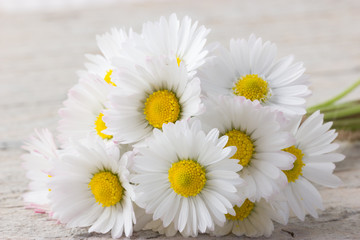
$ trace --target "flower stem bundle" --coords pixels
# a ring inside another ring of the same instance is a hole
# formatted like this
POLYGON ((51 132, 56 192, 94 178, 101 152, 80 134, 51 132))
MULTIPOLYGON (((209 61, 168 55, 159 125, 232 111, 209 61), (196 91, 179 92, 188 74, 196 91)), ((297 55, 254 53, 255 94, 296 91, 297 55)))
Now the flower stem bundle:
POLYGON ((360 86, 360 79, 357 81, 338 95, 322 103, 312 106, 307 109, 307 114, 308 116, 319 109, 324 115, 324 121, 333 121, 333 127, 339 130, 356 131, 360 130, 360 100, 355 100, 338 103, 338 102, 350 93, 360 86))

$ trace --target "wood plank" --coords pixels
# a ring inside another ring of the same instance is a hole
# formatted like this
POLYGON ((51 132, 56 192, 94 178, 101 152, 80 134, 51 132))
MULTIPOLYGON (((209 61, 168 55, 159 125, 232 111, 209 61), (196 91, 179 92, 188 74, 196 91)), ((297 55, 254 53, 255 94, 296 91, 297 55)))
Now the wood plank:
MULTIPOLYGON (((298 61, 304 61, 312 86, 313 94, 308 101, 310 105, 332 96, 360 77, 360 1, 355 0, 339 1, 334 0, 304 1, 273 0, 241 1, 233 0, 215 1, 201 0, 195 1, 183 0, 181 1, 151 1, 119 2, 109 5, 64 11, 9 13, 0 10, 0 107, 1 111, 0 126, 0 238, 24 239, 47 238, 85 238, 94 239, 102 236, 97 234, 88 234, 85 229, 67 229, 63 226, 51 220, 45 215, 34 214, 31 210, 24 209, 21 195, 27 190, 27 182, 20 158, 22 141, 36 128, 49 128, 54 131, 58 120, 57 111, 66 97, 67 90, 77 82, 76 71, 83 68, 84 53, 98 53, 94 35, 106 32, 112 27, 131 27, 140 32, 142 22, 149 20, 157 20, 159 16, 177 12, 179 16, 188 15, 213 30, 209 36, 209 42, 218 41, 227 45, 230 38, 246 38, 252 33, 278 44, 279 57, 294 54, 298 61)), ((316 220, 308 216, 304 223, 292 218, 288 226, 277 226, 271 239, 293 239, 289 233, 295 233, 294 239, 355 239, 360 236, 360 160, 360 143, 343 142, 341 150, 348 158, 338 165, 337 174, 344 180, 344 185, 337 189, 320 188, 326 210, 316 220)), ((163 237, 151 232, 141 232, 134 235, 138 238, 150 238, 163 239, 163 237)), ((360 89, 349 95, 347 99, 354 99, 360 95, 360 89)), ((202 239, 213 239, 208 236, 202 235, 202 239)), ((236 239, 233 235, 224 239, 236 239)))

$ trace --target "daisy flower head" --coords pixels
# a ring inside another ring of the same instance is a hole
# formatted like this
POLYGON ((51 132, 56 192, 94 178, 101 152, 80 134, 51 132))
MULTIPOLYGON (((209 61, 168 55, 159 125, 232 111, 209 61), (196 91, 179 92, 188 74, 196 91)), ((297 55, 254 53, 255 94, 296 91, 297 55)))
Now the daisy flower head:
POLYGON ((272 233, 274 229, 273 221, 286 225, 289 217, 289 210, 284 199, 278 199, 267 202, 265 199, 260 199, 259 201, 253 202, 247 199, 240 204, 234 206, 234 210, 236 214, 226 214, 226 223, 222 226, 215 226, 215 230, 209 233, 216 236, 223 236, 232 233, 237 236, 258 237, 262 236, 269 237, 272 233))
POLYGON ((30 180, 29 187, 30 191, 24 194, 24 201, 28 203, 28 207, 34 208, 36 212, 42 213, 49 210, 49 202, 48 195, 50 190, 48 184, 51 177, 52 177, 49 172, 53 167, 53 161, 57 158, 58 154, 58 150, 53 137, 51 133, 48 129, 44 129, 39 131, 35 129, 35 134, 29 138, 29 139, 22 148, 28 152, 28 153, 22 155, 21 157, 23 161, 23 166, 26 170, 26 177, 30 180))
POLYGON ((136 220, 133 208, 132 198, 134 197, 133 188, 129 182, 129 172, 127 164, 129 153, 120 153, 118 146, 114 143, 110 141, 106 142, 98 138, 90 137, 78 141, 74 141, 64 149, 52 172, 53 176, 50 182, 51 191, 49 195, 53 217, 62 223, 66 223, 68 227, 90 227, 88 232, 108 233, 111 229, 111 237, 118 238, 124 234, 128 237, 132 235, 133 228, 133 224, 136 220))
POLYGON ((202 87, 205 93, 212 93, 238 96, 242 96, 252 101, 258 100, 261 104, 273 107, 288 114, 305 114, 305 99, 310 93, 303 75, 305 69, 302 63, 293 63, 293 57, 291 56, 276 60, 277 49, 275 44, 268 42, 263 43, 261 38, 257 38, 252 34, 248 40, 240 39, 230 41, 230 51, 223 47, 219 47, 217 57, 212 59, 212 61, 204 65, 199 71, 199 76, 202 81, 202 87))
POLYGON ((214 223, 220 225, 225 222, 225 214, 229 211, 234 214, 233 203, 240 201, 235 186, 243 182, 237 173, 242 167, 233 159, 228 158, 235 152, 235 147, 225 147, 227 140, 226 136, 219 138, 219 133, 217 129, 213 129, 207 134, 201 130, 200 121, 182 121, 163 125, 162 131, 155 129, 152 137, 144 145, 134 150, 138 153, 134 157, 133 169, 135 173, 131 180, 137 185, 135 189, 137 196, 135 201, 148 213, 153 215, 153 220, 161 219, 164 228, 173 224, 173 228, 185 236, 197 236, 199 231, 203 233, 208 229, 214 229, 214 223))
POLYGON ((88 72, 95 74, 103 78, 108 82, 111 82, 111 75, 115 67, 112 60, 117 57, 122 57, 124 50, 129 47, 135 46, 135 39, 140 38, 140 36, 131 29, 127 32, 123 29, 112 28, 111 31, 104 34, 96 36, 97 44, 102 54, 87 54, 86 57, 90 62, 84 64, 87 70, 88 71, 80 71, 78 75, 82 76, 88 72))
POLYGON ((81 77, 78 84, 77 84, 69 90, 68 97, 64 103, 64 107, 59 110, 60 119, 58 128, 59 136, 58 137, 62 144, 65 144, 69 138, 76 139, 86 138, 89 135, 95 135, 105 140, 111 140, 113 136, 105 134, 102 131, 107 128, 103 120, 103 112, 106 108, 107 97, 110 91, 114 86, 98 76, 93 74, 88 74, 81 77))
POLYGON ((155 58, 147 61, 147 67, 138 66, 134 69, 130 68, 124 68, 119 70, 114 76, 114 83, 120 87, 115 87, 111 92, 109 98, 110 103, 109 108, 105 110, 103 120, 108 128, 102 132, 108 135, 112 135, 116 141, 125 144, 138 142, 151 134, 153 129, 157 128, 161 129, 163 124, 189 118, 197 115, 201 112, 202 106, 200 95, 200 82, 198 78, 193 78, 188 75, 184 66, 178 66, 176 60, 171 60, 164 58, 155 58))
POLYGON ((298 118, 297 124, 292 125, 291 130, 296 140, 296 144, 282 150, 292 154, 296 157, 293 168, 284 172, 286 175, 289 183, 283 191, 288 200, 288 204, 293 213, 302 221, 307 213, 316 218, 318 218, 317 209, 323 209, 321 195, 312 183, 314 183, 328 187, 336 187, 341 184, 341 180, 332 173, 335 168, 334 162, 338 162, 343 160, 345 156, 341 154, 332 152, 338 148, 338 144, 332 142, 338 136, 334 129, 329 130, 333 122, 323 123, 323 115, 317 110, 300 125, 301 118, 298 118))
POLYGON ((277 112, 267 107, 262 107, 258 101, 253 102, 242 97, 226 96, 209 97, 205 103, 206 112, 198 117, 203 123, 205 130, 214 128, 218 128, 222 136, 228 136, 229 139, 226 146, 234 146, 238 149, 233 156, 243 168, 239 174, 245 180, 246 184, 239 189, 239 193, 247 197, 252 201, 256 201, 262 198, 267 199, 280 190, 287 183, 285 174, 281 171, 291 169, 294 158, 291 154, 282 151, 282 149, 291 146, 294 140, 290 134, 282 130, 278 120, 277 112))
POLYGON ((210 30, 202 26, 198 26, 198 22, 193 22, 187 15, 180 21, 175 14, 171 14, 169 18, 161 17, 159 21, 155 22, 148 22, 143 25, 142 34, 143 39, 142 44, 139 44, 140 48, 149 56, 165 56, 172 59, 175 58, 178 64, 184 64, 189 72, 191 72, 195 70, 205 63, 208 52, 205 48, 206 38, 210 30))

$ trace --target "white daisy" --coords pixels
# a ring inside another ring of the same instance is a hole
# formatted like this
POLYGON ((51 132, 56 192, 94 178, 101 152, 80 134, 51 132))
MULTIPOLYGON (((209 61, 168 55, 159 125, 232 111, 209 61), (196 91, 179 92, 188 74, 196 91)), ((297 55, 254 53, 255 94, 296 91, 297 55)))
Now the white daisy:
POLYGON ((226 146, 236 146, 238 151, 231 157, 238 160, 239 164, 245 168, 238 174, 245 180, 246 184, 239 189, 240 193, 253 201, 263 198, 268 199, 273 194, 280 191, 282 187, 286 185, 286 176, 281 170, 292 169, 294 158, 291 154, 286 153, 281 150, 292 145, 295 142, 289 133, 281 130, 278 118, 277 113, 266 107, 262 107, 258 101, 253 102, 242 97, 223 96, 209 98, 205 103, 206 112, 198 117, 202 122, 207 130, 214 128, 218 128, 221 135, 227 135, 229 139, 226 146))
POLYGON ((106 126, 102 120, 103 112, 106 107, 107 96, 114 85, 108 83, 96 75, 92 74, 87 74, 82 77, 76 85, 69 90, 68 98, 64 103, 64 107, 59 110, 60 119, 58 128, 59 134, 59 139, 63 145, 68 141, 69 138, 76 139, 86 138, 89 135, 95 135, 107 140, 112 139, 112 136, 102 133, 106 126))
POLYGON ((164 56, 177 59, 178 64, 183 63, 190 72, 195 70, 203 64, 204 64, 208 52, 205 48, 206 41, 206 37, 210 31, 203 26, 198 27, 198 22, 192 23, 192 20, 186 15, 180 22, 175 14, 171 14, 168 20, 162 16, 158 22, 148 22, 143 25, 142 34, 143 40, 141 44, 138 44, 140 49, 144 51, 146 56, 164 56))
POLYGON ((26 170, 26 175, 29 180, 30 178, 29 189, 30 191, 24 194, 24 201, 28 203, 28 207, 34 208, 36 212, 45 212, 49 210, 49 203, 48 194, 50 190, 48 184, 51 176, 49 172, 53 167, 53 162, 56 157, 57 159, 58 150, 51 133, 48 129, 44 129, 40 131, 35 130, 35 134, 27 141, 23 147, 28 153, 22 155, 21 157, 23 161, 23 166, 26 170))
MULTIPOLYGON (((250 200, 246 199, 240 202, 239 206, 235 205, 234 207, 235 215, 225 214, 226 220, 225 224, 222 226, 216 225, 214 231, 209 232, 210 235, 219 236, 223 236, 232 233, 238 236, 245 235, 249 237, 270 236, 274 229, 273 220, 286 226, 289 216, 289 210, 285 198, 282 194, 280 194, 275 196, 268 202, 263 199, 256 202, 251 202, 250 200)), ((172 237, 176 235, 177 231, 173 222, 168 226, 164 228, 162 220, 158 219, 150 222, 145 226, 144 230, 151 230, 167 236, 165 237, 172 237)), ((185 237, 189 236, 181 233, 185 237)))
POLYGON ((84 64, 88 71, 80 71, 79 73, 81 77, 88 72, 95 74, 107 80, 107 81, 111 81, 111 75, 115 67, 112 62, 113 57, 114 58, 123 56, 123 49, 134 45, 136 39, 141 37, 135 32, 133 32, 131 28, 127 34, 126 30, 113 28, 110 33, 106 33, 102 35, 98 35, 96 38, 98 46, 102 54, 102 55, 87 54, 86 57, 90 62, 84 64))
POLYGON ((215 226, 215 230, 210 234, 217 236, 223 236, 232 233, 238 236, 244 235, 248 237, 258 237, 262 236, 269 237, 272 233, 274 229, 273 221, 276 221, 282 224, 287 224, 289 216, 289 211, 285 201, 275 201, 267 202, 263 199, 259 200, 261 201, 253 202, 247 199, 239 206, 235 204, 234 209, 237 214, 226 214, 226 223, 222 226, 215 226))
POLYGON ((128 153, 121 154, 118 147, 111 141, 105 142, 98 138, 89 138, 76 142, 72 142, 63 152, 55 165, 50 182, 51 191, 49 195, 53 217, 63 223, 66 223, 68 227, 86 227, 90 226, 89 232, 93 232, 106 233, 111 230, 111 234, 113 238, 119 238, 124 234, 128 237, 132 235, 133 227, 133 223, 135 223, 135 215, 133 209, 132 198, 134 197, 133 188, 129 182, 129 171, 127 167, 128 153))
POLYGON ((145 146, 134 149, 138 153, 134 159, 134 168, 135 174, 131 181, 138 185, 135 189, 137 194, 136 201, 141 207, 145 208, 146 212, 153 215, 153 220, 161 219, 165 228, 174 223, 174 228, 185 236, 197 236, 198 232, 204 232, 208 229, 213 229, 215 223, 220 225, 225 222, 225 214, 229 211, 234 214, 233 203, 240 201, 235 186, 242 183, 237 171, 241 170, 241 166, 237 164, 237 160, 229 159, 235 152, 235 147, 225 147, 228 137, 217 138, 219 133, 217 129, 213 129, 207 135, 201 130, 200 121, 194 121, 191 125, 186 121, 178 121, 174 124, 172 123, 164 124, 162 130, 154 129, 154 136, 146 142, 145 146))
POLYGON ((296 124, 293 125, 291 131, 295 135, 296 143, 292 146, 283 150, 290 153, 297 157, 291 170, 285 171, 289 184, 284 190, 284 193, 287 198, 289 207, 292 211, 300 220, 304 220, 306 213, 314 217, 318 218, 317 209, 323 209, 321 196, 317 189, 312 184, 312 182, 321 185, 329 187, 335 187, 341 185, 341 180, 332 173, 335 168, 334 162, 338 162, 343 160, 345 156, 338 153, 332 153, 338 148, 338 144, 331 142, 336 138, 337 134, 334 129, 329 130, 333 122, 323 123, 323 115, 318 111, 309 116, 300 126, 301 119, 297 118, 296 124))
POLYGON ((219 48, 218 57, 213 59, 213 61, 204 65, 199 71, 199 76, 202 81, 202 87, 204 92, 230 95, 243 96, 253 101, 256 100, 260 101, 262 105, 269 105, 286 113, 305 114, 305 97, 311 93, 305 83, 303 74, 305 70, 302 63, 293 63, 292 55, 276 61, 276 45, 269 42, 262 43, 262 39, 251 35, 248 41, 239 39, 230 41, 230 51, 224 48, 219 48))
POLYGON ((202 106, 200 95, 200 82, 198 78, 193 78, 189 77, 184 66, 178 66, 175 60, 171 61, 163 58, 155 58, 147 62, 146 68, 138 66, 134 69, 126 68, 114 73, 113 80, 118 87, 114 87, 109 97, 110 101, 109 109, 105 110, 103 119, 106 124, 107 128, 103 133, 114 136, 114 140, 124 143, 133 143, 141 140, 150 135, 153 129, 157 128, 161 129, 163 123, 173 122, 183 119, 187 119, 200 113, 202 106))

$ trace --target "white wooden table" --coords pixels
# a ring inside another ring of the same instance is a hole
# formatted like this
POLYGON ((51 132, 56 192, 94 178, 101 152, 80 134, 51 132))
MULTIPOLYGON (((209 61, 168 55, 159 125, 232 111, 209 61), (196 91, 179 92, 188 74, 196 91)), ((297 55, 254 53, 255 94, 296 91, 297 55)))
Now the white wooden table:
MULTIPOLYGON (((0 239, 31 239, 64 238, 76 239, 109 237, 109 235, 88 234, 86 229, 67 229, 43 215, 24 209, 21 195, 26 191, 28 182, 19 157, 23 152, 20 148, 22 142, 34 129, 47 127, 54 131, 58 120, 57 111, 66 97, 67 90, 77 82, 76 70, 83 69, 84 53, 98 53, 95 41, 95 35, 107 31, 112 27, 132 27, 138 32, 143 22, 149 20, 156 20, 161 16, 176 12, 180 16, 188 15, 212 29, 209 41, 218 41, 227 45, 230 38, 247 37, 252 33, 278 44, 279 56, 294 54, 297 60, 304 62, 312 84, 313 96, 309 98, 309 106, 334 95, 360 77, 360 0, 346 1, 327 0, 309 1, 297 1, 275 0, 247 1, 229 0, 215 1, 201 0, 159 1, 126 1, 101 7, 90 7, 69 11, 10 13, 0 11, 0 183, 0 239)), ((304 223, 292 218, 288 226, 277 226, 271 239, 360 239, 360 142, 342 142, 340 151, 347 155, 346 160, 337 165, 336 173, 344 180, 344 185, 337 189, 320 188, 326 210, 316 220, 308 216, 304 223)), ((162 239, 163 237, 151 232, 140 232, 135 234, 134 238, 153 238, 162 239)), ((360 89, 349 95, 348 100, 360 96, 360 89)), ((200 239, 212 239, 203 234, 200 239)), ((224 239, 236 239, 233 235, 224 239)))

